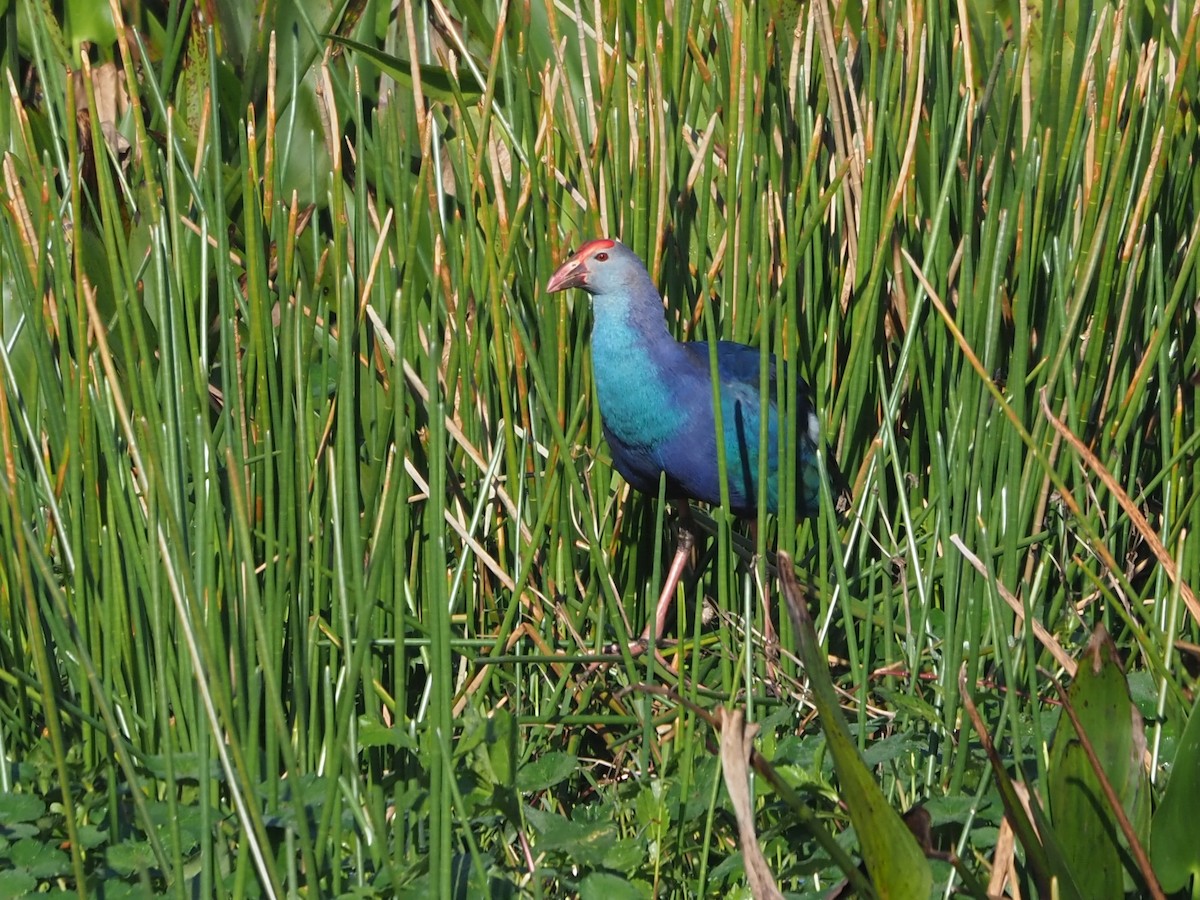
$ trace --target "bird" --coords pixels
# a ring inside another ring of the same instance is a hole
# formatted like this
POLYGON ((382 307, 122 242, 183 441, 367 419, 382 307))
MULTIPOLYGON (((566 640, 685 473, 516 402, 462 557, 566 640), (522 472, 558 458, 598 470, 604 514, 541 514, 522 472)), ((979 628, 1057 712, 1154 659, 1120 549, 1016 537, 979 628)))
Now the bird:
MULTIPOLYGON (((765 408, 759 390, 764 357, 758 348, 732 341, 717 341, 716 352, 722 431, 717 433, 709 342, 676 340, 668 329, 662 298, 640 257, 616 239, 598 238, 587 241, 556 270, 546 285, 548 294, 575 288, 590 294, 593 314, 591 337, 593 380, 604 432, 616 470, 634 489, 657 497, 661 478, 665 477, 667 498, 677 501, 680 523, 676 551, 656 607, 653 637, 662 636, 674 593, 695 542, 687 500, 717 505, 722 501, 717 441, 724 445, 730 510, 740 517, 756 516, 759 498, 759 444, 762 412, 768 415, 764 496, 766 509, 774 514, 780 509, 780 428, 791 428, 796 449, 794 477, 797 514, 811 517, 819 511, 820 480, 816 457, 821 428, 807 383, 770 355, 765 408), (798 389, 794 422, 782 422, 777 403, 778 385, 782 378, 794 378, 798 389)), ((844 482, 834 462, 828 464, 830 480, 839 486, 844 482)), ((651 639, 648 629, 630 649, 637 652, 651 639)))

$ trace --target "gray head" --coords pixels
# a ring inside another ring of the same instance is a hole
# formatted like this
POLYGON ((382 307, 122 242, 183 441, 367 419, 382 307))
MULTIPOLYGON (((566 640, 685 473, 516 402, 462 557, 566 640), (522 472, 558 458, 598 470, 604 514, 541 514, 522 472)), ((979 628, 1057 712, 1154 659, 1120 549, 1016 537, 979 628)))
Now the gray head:
POLYGON ((633 293, 644 290, 648 286, 657 298, 657 293, 644 265, 638 256, 618 241, 604 238, 590 240, 559 267, 547 284, 547 291, 552 293, 575 287, 594 295, 633 293))

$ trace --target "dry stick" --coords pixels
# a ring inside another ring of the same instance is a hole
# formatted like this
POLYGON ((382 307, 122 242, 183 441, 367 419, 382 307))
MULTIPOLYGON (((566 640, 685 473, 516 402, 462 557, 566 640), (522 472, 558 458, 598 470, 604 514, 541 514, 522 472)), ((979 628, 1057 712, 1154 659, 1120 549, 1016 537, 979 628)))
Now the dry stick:
POLYGON ((1007 777, 1003 761, 996 749, 968 689, 966 674, 967 670, 965 662, 960 668, 958 680, 960 696, 965 710, 978 736, 990 763, 997 777, 996 781, 1008 819, 1025 851, 1026 857, 1030 864, 1031 875, 1039 896, 1050 897, 1050 865, 1046 849, 1039 839, 1030 812, 1022 810, 1022 802, 1017 791, 1018 784, 1007 777))
POLYGON ((999 825, 998 834, 991 861, 992 869, 986 891, 987 896, 1005 896, 1004 886, 1009 882, 1019 883, 1015 867, 1016 853, 1016 836, 1010 819, 1005 815, 999 825))
MULTIPOLYGON (((1028 622, 1037 638, 1066 672, 1073 677, 1077 668, 1077 662, 1070 657, 1059 643, 1036 618, 1028 622)), ((952 534, 949 540, 976 570, 987 579, 992 577, 981 559, 968 549, 957 534, 952 534)), ((993 583, 998 592, 1022 622, 1026 623, 1024 606, 1018 598, 996 578, 993 583)))
MULTIPOLYGON (((488 464, 481 451, 472 444, 463 431, 448 414, 443 420, 447 432, 464 451, 481 472, 487 472, 488 464)), ((523 521, 518 513, 517 506, 503 486, 497 484, 493 486, 497 496, 512 519, 518 523, 523 538, 531 542, 532 538, 528 527, 523 521)), ((430 399, 429 391, 420 376, 407 360, 402 360, 403 371, 413 393, 428 406, 430 399)), ((394 361, 395 349, 389 336, 386 348, 394 361)), ((377 330, 382 330, 382 321, 373 317, 377 330)), ((375 317, 374 310, 368 307, 368 313, 375 317)))
MULTIPOLYGON (((1194 620, 1200 625, 1200 603, 1189 584, 1180 577, 1175 562, 1158 536, 1134 502, 1092 451, 1057 418, 1051 412, 1044 388, 1041 393, 1041 401, 1044 413, 1051 424, 1076 451, 1087 466, 1098 476, 1130 518, 1132 524, 1145 539, 1171 582, 1179 587, 1183 599, 1194 620)), ((1105 563, 1116 569, 1115 559, 1110 564, 1106 558, 1105 563)), ((1103 556, 1110 556, 1105 547, 1103 556)))
POLYGON ((1091 766, 1098 779, 1113 814, 1127 841, 1130 850, 1141 872, 1150 895, 1158 900, 1165 900, 1165 896, 1157 880, 1153 868, 1115 791, 1097 756, 1090 740, 1084 731, 1076 713, 1072 706, 1065 690, 1057 679, 1050 679, 1059 695, 1064 710, 1068 715, 1091 766))
MULTIPOLYGON (((475 538, 471 532, 468 523, 457 517, 447 507, 444 511, 444 518, 459 537, 476 555, 509 592, 515 591, 516 585, 515 581, 475 538)), ((420 491, 429 496, 430 486, 410 458, 406 456, 404 460, 404 467, 420 491)))

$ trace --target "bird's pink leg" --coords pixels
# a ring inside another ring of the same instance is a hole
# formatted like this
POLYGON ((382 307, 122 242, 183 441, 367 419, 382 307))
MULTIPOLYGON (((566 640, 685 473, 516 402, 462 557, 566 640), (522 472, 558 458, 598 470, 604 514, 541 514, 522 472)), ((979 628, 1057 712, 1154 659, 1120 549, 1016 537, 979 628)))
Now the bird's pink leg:
POLYGON ((690 516, 685 512, 681 512, 676 551, 670 566, 658 601, 654 618, 647 625, 639 642, 643 645, 648 645, 660 639, 665 629, 666 620, 679 583, 694 547, 696 538, 691 526, 690 516))
MULTIPOLYGON (((654 647, 657 655, 657 643, 662 637, 670 608, 683 573, 696 542, 694 527, 687 506, 684 502, 679 508, 679 520, 676 550, 666 576, 665 582, 659 597, 654 617, 650 621, 640 637, 630 642, 628 646, 631 656, 638 657, 649 648, 654 647)), ((599 668, 600 664, 594 664, 587 670, 589 675, 599 668)), ((667 665, 666 660, 659 654, 658 659, 663 665, 667 665)))
POLYGON ((764 642, 769 660, 778 653, 778 637, 773 624, 771 609, 771 599, 770 580, 757 578, 758 544, 758 530, 756 521, 750 521, 750 536, 755 548, 755 554, 750 563, 751 567, 755 574, 755 580, 760 591, 760 596, 764 619, 763 628, 764 642))

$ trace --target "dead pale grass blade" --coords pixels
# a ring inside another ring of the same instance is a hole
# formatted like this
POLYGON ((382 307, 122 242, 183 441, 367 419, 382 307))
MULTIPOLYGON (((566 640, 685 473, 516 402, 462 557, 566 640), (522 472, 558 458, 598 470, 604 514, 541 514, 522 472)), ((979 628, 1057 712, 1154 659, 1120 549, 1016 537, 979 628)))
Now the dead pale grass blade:
MULTIPOLYGON (((1178 584, 1184 602, 1195 621, 1200 624, 1200 603, 1190 585, 1180 577, 1177 566, 1161 540, 1132 499, 1093 452, 1052 413, 1044 389, 1041 393, 1041 402, 1044 414, 1053 427, 1079 455, 1086 468, 1095 473, 1109 490, 1129 517, 1132 524, 1144 538, 1172 584, 1178 584)), ((1106 561, 1112 569, 1116 569, 1115 560, 1111 562, 1106 561)), ((1105 548, 1102 557, 1110 556, 1105 548)))
POLYGON ((757 840, 752 803, 749 792, 749 771, 747 763, 753 750, 752 742, 759 729, 756 723, 746 724, 743 710, 722 708, 715 711, 720 724, 720 754, 723 778, 738 822, 740 846, 748 884, 755 900, 782 900, 782 895, 757 840))

